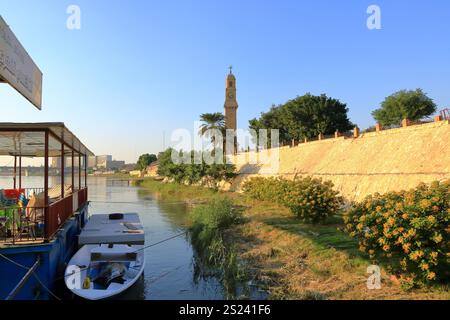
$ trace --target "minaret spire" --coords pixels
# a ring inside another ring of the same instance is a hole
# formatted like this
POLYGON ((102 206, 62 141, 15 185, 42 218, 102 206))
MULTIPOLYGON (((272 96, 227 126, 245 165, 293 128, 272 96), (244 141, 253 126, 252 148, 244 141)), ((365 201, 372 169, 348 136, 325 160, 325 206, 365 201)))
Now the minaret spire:
POLYGON ((232 66, 229 66, 230 72, 227 76, 226 81, 225 100, 224 109, 225 107, 226 129, 231 129, 236 130, 236 114, 238 106, 236 98, 236 79, 232 72, 232 66))
MULTIPOLYGON (((225 128, 228 130, 232 130, 236 135, 237 125, 237 113, 238 105, 236 97, 236 78, 232 72, 232 67, 230 64, 229 69, 229 73, 226 78, 225 99, 224 107, 225 123, 225 128)), ((237 149, 237 140, 235 135, 234 138, 234 151, 229 150, 226 152, 231 152, 236 153, 237 149)))

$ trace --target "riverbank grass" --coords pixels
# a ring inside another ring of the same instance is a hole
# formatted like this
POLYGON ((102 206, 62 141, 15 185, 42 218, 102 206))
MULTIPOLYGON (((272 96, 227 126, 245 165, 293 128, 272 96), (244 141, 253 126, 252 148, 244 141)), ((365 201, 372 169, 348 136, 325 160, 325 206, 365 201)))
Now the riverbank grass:
POLYGON ((198 186, 189 186, 181 184, 175 183, 164 183, 160 181, 150 178, 136 180, 135 184, 144 188, 151 190, 160 194, 162 198, 173 197, 184 200, 190 202, 189 200, 196 203, 203 203, 209 200, 217 198, 219 196, 225 194, 222 192, 198 186))
POLYGON ((197 271, 196 273, 200 276, 214 274, 220 278, 224 288, 226 297, 231 298, 246 298, 246 270, 244 265, 239 260, 237 256, 236 246, 231 243, 227 238, 227 232, 231 230, 234 226, 242 222, 242 214, 240 210, 234 207, 230 199, 225 197, 214 199, 207 204, 196 206, 192 211, 190 217, 191 222, 190 233, 195 254, 197 271))
POLYGON ((373 263, 368 256, 359 250, 358 243, 344 232, 342 216, 336 215, 322 224, 314 224, 302 223, 285 207, 265 201, 255 200, 243 194, 213 191, 202 187, 193 187, 170 183, 162 183, 158 181, 146 180, 141 185, 154 191, 179 198, 184 198, 190 202, 208 203, 214 199, 226 197, 233 203, 233 207, 240 208, 242 215, 241 223, 233 225, 225 232, 226 243, 234 244, 234 251, 239 259, 245 261, 247 278, 251 279, 269 293, 269 298, 278 299, 450 299, 449 289, 448 285, 436 285, 418 288, 411 288, 397 280, 381 262, 382 289, 370 291, 367 287, 367 267, 373 263))

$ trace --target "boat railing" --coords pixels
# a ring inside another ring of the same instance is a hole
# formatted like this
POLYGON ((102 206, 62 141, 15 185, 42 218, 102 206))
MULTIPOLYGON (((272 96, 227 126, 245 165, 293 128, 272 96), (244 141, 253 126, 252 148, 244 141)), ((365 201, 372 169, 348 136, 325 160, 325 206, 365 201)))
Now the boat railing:
POLYGON ((47 206, 27 206, 21 207, 20 204, 14 206, 0 207, 0 244, 23 244, 45 242, 50 241, 60 228, 74 213, 80 209, 87 203, 88 188, 82 188, 62 198, 55 199, 47 206))
POLYGON ((45 236, 47 240, 51 239, 65 221, 69 218, 86 203, 87 199, 87 188, 83 188, 73 192, 73 193, 49 205, 48 210, 48 214, 45 215, 45 236))
POLYGON ((17 206, 0 207, 0 245, 10 245, 43 242, 45 238, 44 231, 44 223, 45 207, 21 207, 17 206))

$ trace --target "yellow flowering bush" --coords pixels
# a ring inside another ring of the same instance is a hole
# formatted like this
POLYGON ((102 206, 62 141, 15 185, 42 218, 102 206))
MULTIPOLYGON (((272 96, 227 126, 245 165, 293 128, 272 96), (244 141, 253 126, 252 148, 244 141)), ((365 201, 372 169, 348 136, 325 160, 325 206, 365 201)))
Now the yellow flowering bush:
POLYGON ((281 203, 287 188, 287 180, 281 178, 271 177, 267 178, 261 177, 252 177, 244 182, 242 187, 243 191, 249 195, 253 198, 259 200, 269 200, 273 201, 277 203, 281 203))
POLYGON ((340 210, 343 204, 343 200, 333 188, 333 184, 329 181, 324 182, 320 179, 309 177, 301 178, 297 178, 293 180, 288 180, 281 178, 268 178, 256 177, 248 180, 244 183, 243 188, 244 192, 256 199, 273 201, 285 206, 300 219, 314 223, 323 222, 326 218, 335 214, 340 210))
POLYGON ((429 185, 421 184, 416 188, 408 191, 392 192, 382 195, 376 194, 369 196, 362 202, 354 204, 347 212, 344 217, 347 232, 353 237, 359 239, 360 249, 368 253, 371 258, 382 257, 394 257, 388 260, 394 270, 409 273, 418 279, 429 281, 439 280, 448 281, 450 277, 449 241, 450 237, 450 181, 434 182, 429 185))

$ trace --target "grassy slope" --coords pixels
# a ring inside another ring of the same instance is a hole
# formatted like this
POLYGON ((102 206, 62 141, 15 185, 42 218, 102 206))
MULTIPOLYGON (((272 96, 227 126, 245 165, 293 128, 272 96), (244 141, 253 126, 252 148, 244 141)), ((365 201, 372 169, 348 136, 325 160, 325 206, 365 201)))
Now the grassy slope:
POLYGON ((264 287, 270 291, 270 297, 277 299, 443 299, 450 299, 449 288, 440 286, 422 289, 404 290, 397 281, 393 281, 382 266, 382 288, 378 290, 368 290, 366 286, 367 275, 366 269, 371 263, 368 258, 359 252, 357 243, 340 230, 341 219, 336 217, 326 225, 315 226, 301 223, 292 216, 287 209, 270 203, 253 200, 241 194, 218 192, 200 187, 193 187, 176 184, 165 184, 151 180, 146 180, 140 185, 160 193, 162 197, 174 197, 185 200, 193 204, 206 202, 214 197, 226 195, 238 206, 243 208, 246 221, 230 232, 230 236, 238 246, 239 254, 247 263, 250 274, 264 287))

